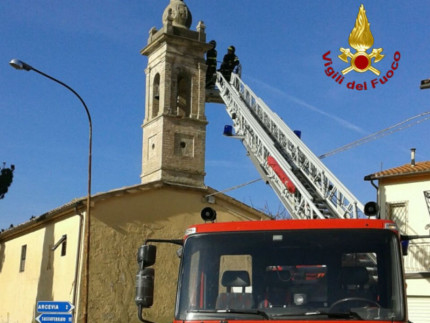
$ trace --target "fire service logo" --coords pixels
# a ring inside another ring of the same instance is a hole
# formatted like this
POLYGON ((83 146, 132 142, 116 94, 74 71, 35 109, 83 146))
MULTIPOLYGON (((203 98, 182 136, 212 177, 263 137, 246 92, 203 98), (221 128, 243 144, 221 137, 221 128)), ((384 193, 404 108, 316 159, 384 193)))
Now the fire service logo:
POLYGON ((375 88, 380 84, 385 84, 394 76, 394 72, 398 67, 398 63, 400 59, 400 54, 397 50, 393 56, 393 61, 391 65, 391 69, 381 76, 381 71, 372 65, 381 61, 386 56, 382 54, 383 48, 373 48, 369 55, 367 51, 373 46, 374 40, 363 4, 362 4, 359 9, 355 24, 349 36, 349 44, 353 49, 340 47, 341 54, 337 57, 342 61, 350 65, 339 72, 335 71, 332 66, 333 62, 329 56, 332 52, 328 51, 323 56, 326 75, 334 80, 337 84, 343 84, 345 79, 344 75, 352 71, 363 73, 369 71, 380 77, 370 80, 368 85, 367 81, 358 83, 353 80, 350 82, 346 82, 346 88, 361 91, 370 88, 375 88))
POLYGON ((352 70, 363 73, 369 70, 377 75, 380 75, 380 71, 373 67, 371 59, 374 58, 374 62, 376 63, 383 59, 385 55, 381 55, 383 48, 374 49, 369 56, 366 51, 373 46, 374 39, 370 29, 370 25, 367 19, 366 13, 363 5, 361 4, 355 25, 349 37, 349 44, 356 50, 356 54, 352 54, 349 48, 345 49, 340 47, 342 54, 338 56, 344 62, 348 63, 348 58, 351 58, 350 66, 342 71, 343 76, 352 70))

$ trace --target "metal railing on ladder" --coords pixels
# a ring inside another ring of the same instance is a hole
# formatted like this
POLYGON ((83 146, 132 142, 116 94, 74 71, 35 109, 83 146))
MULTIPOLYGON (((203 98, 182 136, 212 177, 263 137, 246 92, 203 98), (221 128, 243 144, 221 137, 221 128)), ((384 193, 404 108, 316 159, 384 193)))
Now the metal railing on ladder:
POLYGON ((280 117, 275 113, 241 80, 237 74, 232 73, 230 82, 227 82, 221 73, 217 72, 216 85, 226 106, 226 110, 233 122, 234 136, 240 138, 248 153, 251 160, 264 180, 269 183, 291 216, 297 219, 338 218, 360 218, 364 216, 362 203, 342 184, 320 160, 303 142, 294 131, 290 129, 280 117))

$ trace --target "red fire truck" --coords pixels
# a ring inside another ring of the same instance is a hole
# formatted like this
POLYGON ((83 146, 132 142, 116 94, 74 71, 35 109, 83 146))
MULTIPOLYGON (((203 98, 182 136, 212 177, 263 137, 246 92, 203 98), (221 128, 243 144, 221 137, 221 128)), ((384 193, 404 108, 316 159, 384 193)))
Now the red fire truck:
POLYGON ((247 87, 237 75, 233 74, 229 83, 217 72, 217 87, 233 122, 234 132, 228 128, 228 135, 241 139, 249 156, 263 178, 273 189, 293 219, 283 220, 215 223, 216 212, 209 207, 202 211, 202 218, 213 223, 190 226, 182 240, 148 240, 139 249, 137 258, 139 266, 136 282, 136 301, 139 319, 144 322, 149 322, 142 317, 142 310, 152 306, 154 286, 155 243, 168 242, 181 245, 181 256, 174 322, 252 322, 266 320, 285 322, 399 322, 408 323, 404 275, 402 261, 402 240, 393 221, 378 219, 376 203, 361 204, 303 143, 300 138, 247 87))
POLYGON ((288 322, 318 321, 322 322, 355 321, 407 322, 406 298, 399 235, 393 222, 384 220, 362 219, 319 219, 315 220, 287 220, 211 223, 192 226, 187 231, 184 240, 163 241, 159 240, 149 240, 138 250, 139 269, 136 302, 139 307, 139 317, 144 322, 141 309, 152 306, 154 282, 154 269, 150 267, 155 263, 156 247, 153 242, 171 242, 183 245, 177 293, 175 315, 175 322, 206 322, 210 321, 227 322, 231 320, 245 322, 268 320, 288 322))

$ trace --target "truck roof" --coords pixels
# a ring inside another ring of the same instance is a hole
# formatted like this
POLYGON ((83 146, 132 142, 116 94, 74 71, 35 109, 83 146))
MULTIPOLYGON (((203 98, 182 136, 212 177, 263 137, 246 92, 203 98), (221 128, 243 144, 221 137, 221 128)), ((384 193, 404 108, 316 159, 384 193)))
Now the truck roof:
POLYGON ((326 229, 391 229, 397 231, 397 228, 394 222, 389 220, 371 219, 314 219, 312 220, 299 219, 295 220, 274 220, 252 221, 223 222, 199 224, 190 226, 186 231, 186 236, 195 233, 233 232, 248 231, 279 230, 294 230, 307 229, 311 230, 326 229))

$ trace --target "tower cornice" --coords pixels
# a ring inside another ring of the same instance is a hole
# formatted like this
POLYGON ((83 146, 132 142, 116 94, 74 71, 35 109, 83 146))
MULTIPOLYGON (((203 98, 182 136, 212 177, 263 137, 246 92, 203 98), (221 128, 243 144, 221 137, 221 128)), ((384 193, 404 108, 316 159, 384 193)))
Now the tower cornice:
POLYGON ((188 30, 184 30, 187 32, 192 34, 190 35, 179 35, 166 33, 160 30, 153 36, 149 38, 147 46, 140 51, 140 55, 148 56, 155 51, 164 44, 173 45, 169 47, 181 44, 188 43, 189 47, 194 49, 194 50, 198 49, 202 54, 211 48, 210 44, 205 43, 205 35, 203 40, 199 37, 188 37, 191 36, 199 36, 199 33, 188 30))

